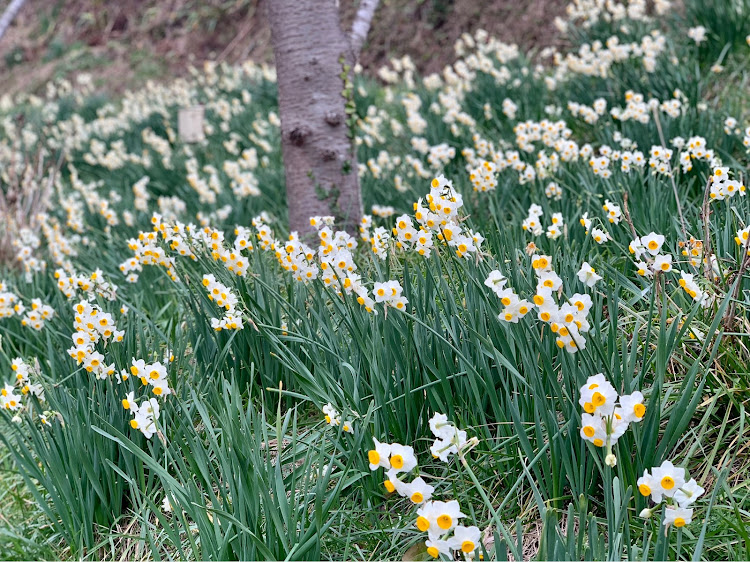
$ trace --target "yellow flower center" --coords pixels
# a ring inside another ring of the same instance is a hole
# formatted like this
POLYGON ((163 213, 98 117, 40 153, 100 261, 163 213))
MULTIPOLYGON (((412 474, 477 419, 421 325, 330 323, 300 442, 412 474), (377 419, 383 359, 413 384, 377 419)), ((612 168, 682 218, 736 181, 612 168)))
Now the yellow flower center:
POLYGON ((444 530, 450 529, 452 525, 452 519, 448 514, 443 514, 438 517, 437 522, 439 527, 444 530))
POLYGON ((384 485, 386 489, 389 493, 393 493, 395 490, 395 486, 390 480, 386 480, 384 483, 384 485))
POLYGON ((368 459, 370 464, 376 465, 380 462, 380 457, 379 453, 375 450, 370 450, 368 453, 368 459))
POLYGON ((634 406, 634 411, 635 415, 639 418, 643 418, 645 414, 646 408, 644 405, 639 403, 634 406))
POLYGON ((138 422, 134 419, 130 421, 130 424, 133 429, 137 429, 138 427, 138 422))
POLYGON ((666 476, 662 478, 661 482, 661 486, 666 490, 670 490, 675 486, 675 482, 673 478, 670 476, 666 476))
POLYGON ((404 460, 402 456, 400 455, 393 455, 390 460, 392 467, 396 469, 400 469, 402 468, 404 464, 404 460))
POLYGON ((597 407, 604 405, 606 403, 606 399, 604 395, 598 392, 595 392, 592 397, 592 403, 597 407))
POLYGON ((474 551, 475 550, 475 546, 473 542, 469 540, 467 540, 462 542, 461 546, 461 550, 465 553, 469 553, 474 551))
POLYGON ((643 483, 644 484, 640 484, 638 488, 641 495, 646 496, 650 495, 651 494, 651 490, 649 486, 647 484, 643 483))
POLYGON ((436 558, 439 556, 439 552, 437 548, 433 546, 427 548, 427 552, 431 557, 436 558))
POLYGON ((598 447, 602 447, 604 443, 603 444, 603 440, 599 439, 595 439, 593 442, 594 445, 598 447))
POLYGON ((411 497, 411 501, 416 504, 422 503, 424 501, 424 497, 422 493, 418 492, 415 492, 411 497))
POLYGON ((127 399, 123 399, 122 401, 122 405, 124 409, 129 409, 130 407, 129 401, 127 399))
POLYGON ((685 519, 681 517, 677 517, 674 521, 674 525, 679 528, 684 526, 686 523, 685 519))
POLYGON ((591 426, 585 426, 583 429, 584 434, 588 437, 591 438, 595 433, 595 429, 591 426))
POLYGON ((422 516, 419 516, 416 521, 416 525, 418 529, 422 532, 426 532, 429 528, 430 525, 429 520, 422 516))

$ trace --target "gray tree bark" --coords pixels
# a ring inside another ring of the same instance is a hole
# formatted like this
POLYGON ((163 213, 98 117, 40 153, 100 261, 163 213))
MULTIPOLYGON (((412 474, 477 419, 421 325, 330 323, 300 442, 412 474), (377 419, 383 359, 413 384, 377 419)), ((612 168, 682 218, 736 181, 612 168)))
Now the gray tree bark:
POLYGON ((15 17, 25 3, 25 0, 13 0, 6 9, 3 14, 0 18, 0 40, 5 33, 15 17))
POLYGON ((277 73, 282 149, 285 171, 290 230, 308 236, 313 230, 309 223, 310 216, 335 215, 337 225, 351 233, 357 232, 362 214, 362 205, 359 187, 356 151, 349 132, 346 97, 351 95, 351 87, 344 93, 346 81, 356 56, 347 36, 342 29, 336 0, 269 0, 268 13, 277 73))

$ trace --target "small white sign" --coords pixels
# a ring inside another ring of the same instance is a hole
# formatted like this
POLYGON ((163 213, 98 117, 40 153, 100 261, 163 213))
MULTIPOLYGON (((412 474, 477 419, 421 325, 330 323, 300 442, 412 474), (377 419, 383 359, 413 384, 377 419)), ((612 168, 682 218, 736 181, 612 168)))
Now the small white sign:
POLYGON ((187 143, 193 143, 205 140, 203 124, 204 114, 204 108, 201 104, 195 106, 180 108, 178 115, 178 133, 181 141, 187 143))

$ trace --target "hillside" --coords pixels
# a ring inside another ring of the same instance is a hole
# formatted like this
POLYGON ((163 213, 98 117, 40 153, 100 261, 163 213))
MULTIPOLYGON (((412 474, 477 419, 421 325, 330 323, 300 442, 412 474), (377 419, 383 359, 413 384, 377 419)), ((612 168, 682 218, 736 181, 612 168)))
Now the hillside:
MULTIPOLYGON (((154 79, 159 81, 185 75, 189 66, 208 60, 238 62, 249 58, 258 62, 271 62, 270 34, 265 15, 265 0, 124 0, 116 2, 91 2, 83 0, 28 0, 10 30, 0 42, 0 94, 37 91, 51 78, 69 77, 80 71, 94 73, 99 88, 119 93, 145 80, 154 79)), ((531 0, 524 2, 469 0, 382 0, 361 60, 365 68, 378 68, 392 56, 411 55, 420 71, 431 72, 439 70, 454 59, 453 44, 462 33, 482 28, 504 41, 538 49, 559 41, 553 23, 554 17, 564 12, 562 0, 531 0)), ((345 21, 351 21, 357 5, 357 0, 342 0, 341 8, 345 21)))

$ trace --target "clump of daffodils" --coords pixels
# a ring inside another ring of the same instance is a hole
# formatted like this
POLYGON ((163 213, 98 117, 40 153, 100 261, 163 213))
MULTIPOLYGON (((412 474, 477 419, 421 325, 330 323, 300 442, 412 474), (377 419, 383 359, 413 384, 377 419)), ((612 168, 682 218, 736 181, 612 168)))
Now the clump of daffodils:
POLYGON ((22 395, 29 395, 37 397, 41 401, 45 401, 44 390, 41 384, 32 382, 32 378, 39 377, 39 365, 35 358, 33 364, 28 363, 18 356, 11 362, 11 370, 16 374, 16 386, 19 388, 22 395))
POLYGON ((15 294, 9 291, 6 282, 0 282, 0 319, 10 318, 17 314, 23 305, 21 303, 19 297, 15 294))
POLYGON ((445 501, 431 501, 427 502, 417 510, 417 517, 416 526, 420 531, 428 533, 428 538, 425 542, 428 554, 434 558, 438 558, 441 554, 452 559, 455 552, 461 552, 466 558, 472 558, 480 547, 481 534, 479 528, 475 526, 467 527, 459 524, 459 520, 467 516, 460 509, 459 502, 455 500, 445 501))
POLYGON ((535 236, 540 236, 543 232, 541 221, 541 217, 543 214, 543 209, 538 204, 532 204, 529 209, 527 218, 522 222, 522 229, 530 233, 535 236))
POLYGON ((26 362, 20 357, 14 359, 11 364, 11 369, 15 375, 15 379, 14 384, 6 383, 0 389, 0 408, 12 412, 17 413, 23 408, 23 404, 22 400, 24 396, 34 396, 41 402, 45 401, 44 390, 41 384, 36 383, 32 383, 31 378, 39 376, 38 364, 35 360, 33 365, 26 362))
MULTIPOLYGON (((507 279, 499 270, 493 270, 484 282, 496 295, 505 307, 498 317, 503 322, 516 323, 536 307, 538 319, 547 324, 556 336, 556 345, 570 353, 575 353, 587 345, 583 334, 589 331, 590 325, 587 317, 592 305, 591 296, 581 293, 576 293, 557 304, 555 295, 562 296, 562 280, 552 267, 551 257, 534 253, 530 258, 537 280, 536 294, 532 297, 532 301, 520 298, 511 287, 506 287, 507 279)), ((584 263, 578 274, 580 281, 591 288, 600 278, 588 263, 584 263)))
POLYGON ((445 462, 454 454, 458 454, 467 447, 478 442, 476 438, 467 441, 467 432, 459 429, 449 422, 445 414, 436 413, 429 421, 430 430, 436 438, 430 449, 432 456, 445 462))
MULTIPOLYGON (((407 482, 405 477, 419 466, 412 447, 394 443, 382 443, 373 438, 374 446, 368 453, 369 468, 373 471, 382 468, 386 469, 385 489, 390 493, 396 492, 403 497, 408 497, 414 504, 419 505, 417 512, 416 526, 419 531, 428 533, 425 543, 428 554, 434 558, 444 555, 452 558, 455 552, 461 552, 467 558, 474 557, 480 546, 481 533, 478 527, 474 526, 467 527, 459 524, 461 519, 465 517, 457 500, 441 501, 432 499, 435 489, 419 476, 407 482)), ((429 426, 436 440, 431 448, 433 456, 445 461, 452 454, 459 453, 467 447, 477 442, 476 438, 467 441, 466 432, 458 429, 448 421, 447 416, 437 413, 430 419, 429 426)))
POLYGON ((117 329, 116 324, 111 314, 103 311, 98 305, 81 300, 74 308, 74 327, 75 331, 71 336, 74 345, 66 351, 69 355, 88 372, 100 379, 104 379, 116 372, 114 364, 106 364, 104 355, 97 348, 97 344, 101 342, 106 346, 110 341, 119 342, 123 340, 125 332, 117 329))
POLYGON ((709 196, 711 200, 720 200, 731 199, 736 195, 745 196, 747 192, 746 186, 736 179, 730 179, 730 170, 726 167, 716 167, 713 171, 711 178, 711 182, 709 190, 709 196))
POLYGON ((337 409, 329 402, 322 409, 325 421, 329 426, 336 427, 341 426, 343 431, 349 433, 353 433, 353 423, 349 420, 342 421, 341 416, 337 409))
POLYGON ((157 430, 156 422, 160 416, 160 407, 158 401, 154 398, 144 399, 140 405, 136 402, 133 392, 130 392, 122 402, 123 407, 130 412, 133 417, 130 422, 131 427, 140 431, 149 440, 157 430))
POLYGON ((650 497, 657 505, 652 508, 644 509, 641 513, 642 517, 648 518, 659 505, 664 501, 664 524, 667 530, 672 525, 678 529, 692 522, 694 510, 690 506, 706 491, 693 479, 687 480, 685 468, 675 467, 671 461, 664 461, 659 467, 655 467, 650 470, 644 470, 643 476, 638 479, 637 483, 639 492, 646 497, 650 497))
POLYGON ((646 411, 643 394, 637 390, 631 394, 618 396, 617 390, 606 379, 602 373, 590 377, 580 389, 579 405, 584 409, 581 419, 580 436, 597 447, 606 448, 605 463, 612 467, 616 465, 617 460, 612 450, 613 446, 625 432, 631 423, 640 421, 644 418, 646 411))
POLYGON ((89 275, 78 274, 73 271, 67 271, 63 268, 59 268, 53 273, 59 289, 68 299, 74 299, 79 290, 85 292, 88 299, 91 300, 97 295, 109 301, 114 301, 117 297, 117 285, 111 283, 105 279, 102 271, 98 268, 89 275))
POLYGON ((50 320, 54 316, 55 310, 50 306, 45 304, 39 299, 32 299, 30 307, 25 309, 25 313, 21 320, 22 325, 38 331, 42 330, 46 321, 50 320))
MULTIPOLYGON (((463 196, 454 189, 452 182, 440 174, 432 180, 430 193, 426 197, 427 207, 424 206, 421 197, 414 205, 415 217, 420 226, 420 231, 425 233, 425 237, 415 236, 415 249, 429 249, 431 242, 427 242, 426 233, 436 234, 437 239, 454 250, 457 256, 468 258, 473 254, 479 255, 480 247, 485 238, 481 234, 464 227, 459 212, 463 205, 463 196)), ((422 251, 422 255, 430 253, 422 251)))
POLYGON ((138 360, 133 358, 131 363, 130 372, 132 375, 138 378, 143 386, 150 386, 153 393, 157 396, 161 397, 169 395, 172 391, 169 386, 167 367, 159 361, 148 364, 143 360, 138 360))
POLYGON ((211 318, 211 326, 215 331, 228 330, 239 330, 243 328, 242 318, 240 314, 237 310, 238 299, 231 289, 216 280, 213 274, 206 274, 203 278, 202 283, 208 293, 208 297, 218 306, 226 310, 222 318, 211 318))
POLYGON ((373 471, 382 468, 386 469, 386 478, 383 483, 387 491, 391 493, 396 492, 403 497, 407 497, 415 504, 421 504, 430 499, 434 491, 434 487, 430 486, 420 476, 409 482, 403 481, 412 471, 418 467, 418 463, 412 447, 394 443, 382 443, 373 437, 374 448, 368 451, 369 468, 373 471))
POLYGON ((375 283, 373 290, 374 299, 376 303, 382 303, 387 307, 393 307, 400 310, 404 310, 408 301, 402 294, 403 289, 398 281, 393 280, 383 283, 375 283))

